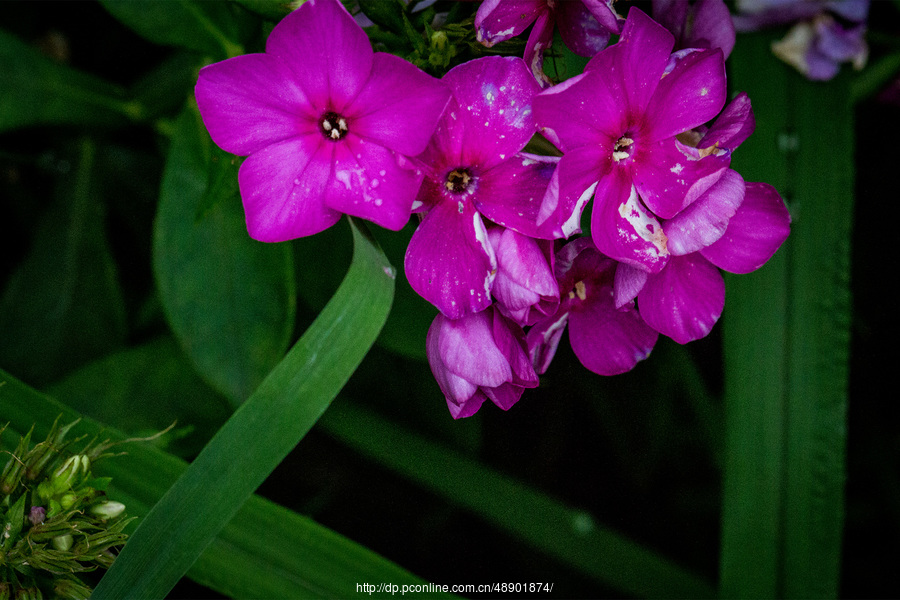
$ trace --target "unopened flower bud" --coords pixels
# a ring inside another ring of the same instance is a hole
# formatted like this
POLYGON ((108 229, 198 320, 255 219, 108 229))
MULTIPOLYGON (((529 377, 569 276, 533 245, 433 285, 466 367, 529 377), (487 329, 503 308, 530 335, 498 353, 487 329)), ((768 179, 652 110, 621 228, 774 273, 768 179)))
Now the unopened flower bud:
POLYGON ((90 513, 105 520, 115 518, 121 515, 125 509, 125 505, 119 502, 111 501, 106 501, 93 505, 89 510, 90 513))
POLYGON ((91 597, 91 589, 81 582, 74 578, 59 579, 54 583, 53 590, 55 597, 70 600, 80 600, 91 597))
POLYGON ((68 551, 71 549, 74 541, 73 536, 69 534, 65 534, 52 538, 52 544, 55 549, 63 552, 68 551))
POLYGON ((47 512, 45 508, 41 506, 33 506, 30 510, 28 517, 28 519, 32 525, 37 525, 43 522, 46 517, 47 512))
POLYGON ((50 480, 55 492, 62 492, 73 488, 90 472, 90 461, 86 455, 76 455, 69 458, 53 475, 50 480))

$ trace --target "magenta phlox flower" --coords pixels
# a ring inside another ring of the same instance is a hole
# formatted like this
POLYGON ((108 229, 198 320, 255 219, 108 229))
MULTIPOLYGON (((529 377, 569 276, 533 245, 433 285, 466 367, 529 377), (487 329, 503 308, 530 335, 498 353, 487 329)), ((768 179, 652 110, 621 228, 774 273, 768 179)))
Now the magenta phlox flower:
POLYGON ((774 54, 812 80, 829 80, 837 74, 841 64, 849 62, 857 69, 861 69, 868 59, 868 46, 865 41, 866 21, 868 16, 869 0, 746 0, 737 2, 739 13, 733 17, 737 31, 750 31, 772 26, 795 23, 783 39, 771 45, 774 54))
POLYGON ((342 213, 361 217, 395 231, 407 223, 423 174, 409 158, 423 151, 451 94, 445 84, 396 56, 373 52, 366 34, 337 0, 310 0, 288 15, 271 31, 264 54, 243 55, 202 68, 195 89, 198 108, 214 142, 227 152, 248 157, 240 167, 239 182, 250 236, 260 241, 276 242, 314 234, 334 224, 342 213))
POLYGON ((543 85, 552 84, 543 71, 543 54, 552 42, 554 26, 558 25, 563 40, 567 47, 579 55, 589 57, 594 55, 606 46, 611 33, 620 33, 622 21, 612 7, 614 0, 485 0, 476 12, 475 25, 478 41, 488 47, 521 34, 529 25, 534 24, 526 44, 524 59, 531 69, 536 79, 543 85))
POLYGON ((473 415, 488 398, 502 409, 507 410, 518 401, 525 388, 532 388, 538 386, 538 378, 526 353, 522 329, 491 306, 482 312, 472 313, 455 320, 438 314, 429 329, 426 340, 426 351, 431 369, 445 397, 452 416, 456 419, 473 415))
POLYGON ((659 335, 644 322, 633 304, 616 307, 613 300, 613 287, 617 263, 599 252, 589 238, 583 237, 569 242, 558 251, 556 257, 556 274, 559 284, 561 299, 557 312, 539 321, 527 332, 526 340, 530 356, 538 374, 545 372, 555 354, 564 331, 568 324, 569 340, 573 351, 581 363, 592 372, 602 375, 613 375, 627 372, 648 356, 659 335))
MULTIPOLYGON (((615 272, 615 306, 629 305, 635 298, 642 317, 652 328, 680 343, 686 343, 706 336, 720 317, 724 307, 725 285, 717 267, 736 273, 745 273, 760 267, 768 260, 789 234, 790 217, 780 197, 770 185, 754 183, 747 184, 735 170, 728 170, 699 198, 671 219, 661 221, 670 257, 663 269, 654 273, 621 263, 615 272)), ((743 92, 735 98, 709 128, 701 127, 680 136, 689 147, 695 147, 698 153, 731 153, 752 133, 755 123, 749 99, 743 92)))
POLYGON ((560 203, 584 202, 594 194, 590 233, 600 253, 650 272, 659 272, 670 258, 660 220, 672 218, 698 198, 720 178, 730 163, 729 153, 701 152, 678 139, 679 135, 690 131, 713 118, 723 108, 726 92, 723 51, 686 49, 673 54, 674 36, 636 8, 631 8, 619 41, 592 58, 583 74, 544 91, 535 98, 535 116, 541 132, 564 152, 550 189, 559 194, 560 203))
POLYGON ((498 266, 492 289, 496 307, 507 317, 522 326, 531 325, 539 319, 555 312, 559 302, 559 290, 553 270, 554 254, 552 240, 538 240, 503 227, 491 227, 488 231, 488 236, 496 257, 498 266))
POLYGON ((454 95, 427 148, 417 159, 427 174, 417 198, 425 215, 411 240, 405 256, 405 271, 412 288, 450 318, 459 318, 470 312, 479 312, 491 304, 491 289, 497 269, 496 257, 488 239, 484 218, 530 237, 545 239, 566 237, 578 229, 581 206, 557 202, 556 195, 545 201, 546 192, 558 158, 526 154, 521 151, 536 131, 530 101, 541 90, 520 58, 494 56, 479 59, 454 67, 444 78, 454 95))
POLYGON ((727 59, 735 44, 735 30, 730 13, 723 0, 653 0, 652 9, 654 19, 675 35, 675 49, 694 48, 720 48, 727 59))

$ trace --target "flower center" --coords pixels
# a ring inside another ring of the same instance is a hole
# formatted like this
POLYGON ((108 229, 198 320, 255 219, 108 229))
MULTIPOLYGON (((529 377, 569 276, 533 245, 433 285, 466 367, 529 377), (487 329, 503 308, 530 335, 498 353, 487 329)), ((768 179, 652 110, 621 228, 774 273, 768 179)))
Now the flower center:
POLYGON ((466 168, 458 168, 448 173, 445 182, 445 188, 450 192, 456 194, 464 193, 470 190, 474 179, 470 170, 466 168))
POLYGON ((634 140, 624 135, 616 141, 612 157, 617 162, 622 161, 630 156, 630 147, 634 144, 634 140))
POLYGON ((332 111, 324 113, 320 121, 320 129, 324 137, 333 141, 337 141, 345 137, 348 132, 347 122, 343 117, 332 111))

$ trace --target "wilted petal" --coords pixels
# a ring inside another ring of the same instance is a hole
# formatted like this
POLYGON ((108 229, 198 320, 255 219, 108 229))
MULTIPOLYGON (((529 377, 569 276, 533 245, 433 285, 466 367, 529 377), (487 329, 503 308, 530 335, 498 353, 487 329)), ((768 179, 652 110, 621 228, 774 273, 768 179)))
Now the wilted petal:
POLYGON ((538 15, 527 40, 523 58, 530 70, 534 80, 542 87, 549 87, 553 82, 543 73, 544 51, 551 46, 555 21, 553 13, 549 10, 538 15))
POLYGON ((790 228, 790 216, 782 200, 775 189, 768 184, 751 182, 746 184, 746 192, 742 204, 730 221, 724 235, 715 243, 701 251, 703 256, 718 267, 733 273, 748 273, 757 269, 767 262, 788 236, 790 228))
POLYGON ((703 137, 698 146, 700 149, 711 147, 717 144, 719 148, 734 150, 752 134, 755 128, 755 118, 753 114, 749 97, 745 92, 741 92, 728 104, 703 137))
POLYGON ((677 63, 672 71, 661 80, 647 108, 648 121, 642 132, 648 142, 654 142, 671 137, 698 126, 710 120, 720 112, 724 105, 726 94, 726 80, 724 60, 721 50, 691 52, 677 63))
POLYGON ((546 0, 485 0, 477 11, 474 24, 477 32, 477 40, 488 47, 522 33, 537 17, 541 12, 549 10, 546 0))
POLYGON ((373 52, 368 37, 338 0, 309 0, 277 24, 268 38, 266 45, 266 53, 283 61, 294 72, 294 78, 303 88, 311 102, 320 112, 330 110, 340 113, 362 90, 370 75, 373 59, 373 52))
POLYGON ((685 256, 672 256, 663 271, 650 277, 638 295, 638 306, 642 317, 650 327, 682 344, 705 337, 716 323, 724 307, 725 293, 724 281, 717 268, 698 253, 685 256))
MULTIPOLYGON (((571 50, 580 56, 591 57, 606 47, 610 36, 610 31, 599 22, 589 11, 584 2, 574 1, 564 1, 557 4, 557 25, 564 43, 571 50)), ((601 8, 608 16, 611 10, 607 7, 601 8)), ((610 20, 615 26, 616 20, 613 16, 610 20)))
POLYGON ((626 178, 619 176, 619 172, 615 171, 599 181, 591 219, 591 236, 598 250, 611 258, 643 269, 651 273, 656 273, 664 267, 669 257, 666 238, 661 224, 642 204, 635 189, 626 178))
POLYGON ((699 251, 713 243, 723 235, 731 219, 744 199, 745 187, 743 179, 736 171, 728 169, 720 179, 696 201, 664 224, 664 230, 668 239, 668 251, 674 255, 683 255, 699 251))
POLYGON ((540 320, 529 329, 526 338, 529 356, 537 373, 542 374, 546 372, 556 352, 563 333, 568 322, 568 310, 560 310, 556 314, 540 320))
POLYGON ((374 57, 371 77, 362 91, 348 108, 346 115, 350 131, 407 156, 416 156, 424 150, 451 95, 450 91, 444 83, 426 74, 405 60, 389 54, 377 53, 374 57), (410 98, 414 99, 415 109, 410 108, 410 98))
POLYGON ((604 287, 593 295, 588 302, 584 302, 578 310, 572 310, 569 315, 569 338, 573 351, 584 366, 593 372, 602 375, 615 375, 629 371, 639 362, 649 355, 659 335, 645 324, 636 310, 632 308, 616 309, 613 302, 612 287, 604 287))
MULTIPOLYGON (((423 178, 423 174, 415 168, 410 161, 392 151, 353 135, 348 135, 345 139, 334 144, 334 167, 333 176, 327 188, 326 203, 331 209, 365 219, 394 231, 401 229, 409 220, 412 204, 423 178)), ((326 140, 325 145, 333 144, 326 140)))
POLYGON ((263 54, 248 54, 203 67, 200 71, 195 91, 198 106, 205 125, 215 143, 223 149, 237 155, 246 156, 271 144, 299 135, 319 134, 317 120, 319 116, 311 106, 305 94, 292 79, 285 65, 278 60, 263 54))
POLYGON ((647 207, 657 216, 664 219, 670 219, 705 193, 724 173, 730 162, 730 157, 711 154, 701 158, 694 156, 673 137, 643 148, 635 159, 634 184, 647 207))
POLYGON ((271 145, 247 158, 240 167, 238 179, 246 216, 248 231, 252 238, 266 242, 277 242, 315 234, 331 226, 339 220, 341 214, 325 205, 325 191, 331 178, 331 144, 316 132, 316 135, 299 137, 271 145))
POLYGON ((469 201, 460 200, 457 205, 452 202, 441 202, 429 211, 413 235, 407 250, 405 260, 405 272, 410 285, 417 293, 437 307, 443 314, 452 319, 458 319, 472 312, 479 312, 491 304, 490 291, 496 269, 496 261, 481 217, 469 201))

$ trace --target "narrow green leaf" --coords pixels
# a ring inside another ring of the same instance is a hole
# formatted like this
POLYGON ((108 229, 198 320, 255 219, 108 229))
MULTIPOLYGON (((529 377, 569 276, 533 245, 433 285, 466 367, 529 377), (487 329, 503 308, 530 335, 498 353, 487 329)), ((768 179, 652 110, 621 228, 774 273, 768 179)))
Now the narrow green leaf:
POLYGON ((132 119, 141 118, 142 112, 140 105, 127 100, 124 90, 102 79, 54 62, 10 33, 0 30, 0 102, 0 132, 28 126, 48 124, 70 124, 88 126, 113 126, 127 124, 132 119))
POLYGON ((492 524, 536 549, 584 573, 625 593, 639 597, 668 597, 707 598, 715 595, 712 585, 661 556, 594 522, 590 514, 571 507, 541 492, 528 487, 479 463, 394 424, 359 406, 346 401, 336 403, 319 423, 328 433, 364 455, 457 505, 468 509, 492 524))
MULTIPOLYGON (((225 595, 236 598, 274 598, 297 599, 346 598, 357 594, 356 584, 363 582, 393 582, 398 584, 421 585, 424 581, 359 545, 296 513, 257 496, 252 496, 231 521, 215 538, 187 574, 190 578, 225 595)), ((186 463, 146 443, 133 442, 115 447, 126 453, 96 463, 94 473, 113 478, 108 491, 111 498, 124 503, 128 514, 142 518, 187 468, 186 463)), ((9 426, 0 435, 0 448, 14 449, 20 435, 35 425, 35 437, 43 438, 59 414, 63 423, 69 423, 80 417, 75 411, 32 389, 0 370, 0 414, 9 426)), ((68 438, 86 436, 121 442, 126 436, 83 417, 73 428, 68 438)), ((374 594, 375 598, 387 598, 388 594, 374 594)))
POLYGON ((117 19, 145 38, 157 44, 175 46, 197 51, 222 59, 245 53, 242 42, 257 24, 256 18, 233 2, 202 2, 191 0, 175 0, 164 2, 156 0, 101 0, 101 4, 117 19))
POLYGON ((161 301, 172 329, 202 376, 237 405, 247 398, 282 357, 293 333, 295 313, 295 296, 292 256, 289 244, 265 244, 248 238, 238 188, 236 158, 223 153, 213 146, 196 110, 192 107, 184 110, 177 123, 163 176, 154 234, 153 265, 161 301))
POLYGON ((750 181, 772 182, 787 200, 793 216, 791 236, 771 262, 755 274, 729 277, 724 329, 727 452, 723 504, 723 546, 721 560, 721 594, 726 597, 837 597, 843 521, 850 305, 849 282, 849 248, 853 203, 853 113, 850 101, 850 78, 845 74, 828 83, 811 83, 770 56, 768 35, 743 36, 732 58, 732 83, 751 94, 758 130, 735 154, 735 167, 750 181))
POLYGON ((200 555, 217 533, 234 515, 259 485, 316 422, 359 364, 376 338, 388 314, 393 294, 394 271, 370 237, 354 225, 354 258, 345 280, 333 298, 300 340, 251 397, 240 407, 145 519, 93 595, 94 599, 127 597, 152 598, 164 596, 200 555))
POLYGON ((103 355, 125 343, 126 319, 123 297, 116 270, 106 238, 103 207, 97 200, 97 184, 94 177, 96 146, 90 139, 84 138, 78 149, 78 161, 71 175, 60 180, 56 201, 43 217, 30 253, 11 277, 0 299, 0 364, 37 385, 44 385, 86 362, 103 355))

